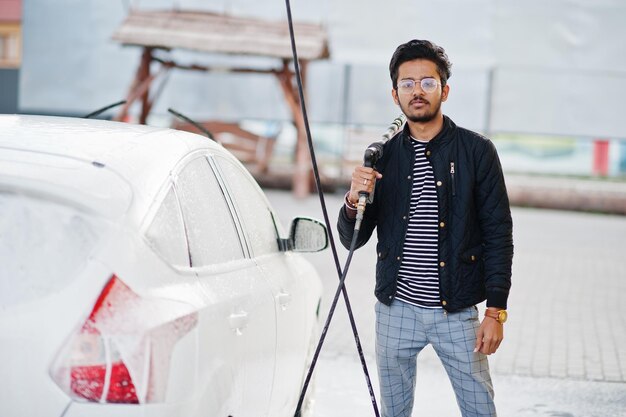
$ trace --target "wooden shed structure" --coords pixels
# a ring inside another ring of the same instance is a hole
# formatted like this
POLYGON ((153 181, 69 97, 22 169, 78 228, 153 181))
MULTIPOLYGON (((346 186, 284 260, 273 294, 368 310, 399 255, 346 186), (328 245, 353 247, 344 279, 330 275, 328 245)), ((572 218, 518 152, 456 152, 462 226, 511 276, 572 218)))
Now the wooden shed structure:
MULTIPOLYGON (((117 116, 120 120, 125 119, 132 104, 139 99, 141 103, 140 123, 145 123, 156 98, 149 92, 155 80, 173 68, 209 72, 214 71, 240 73, 268 74, 277 78, 297 131, 292 187, 295 196, 306 196, 311 189, 310 161, 303 118, 292 63, 292 52, 287 21, 271 21, 206 12, 173 10, 161 11, 132 10, 113 35, 112 39, 124 45, 143 47, 142 58, 128 93, 126 103, 117 116), (186 65, 157 57, 154 53, 158 49, 165 50, 181 49, 199 52, 276 58, 277 64, 275 68, 269 69, 197 65, 186 65), (153 63, 159 64, 155 71, 153 63)), ((307 63, 313 60, 327 59, 330 55, 326 30, 321 25, 308 23, 294 23, 299 62, 305 89, 307 63)), ((212 130, 225 128, 230 135, 240 133, 245 140, 245 132, 237 130, 237 126, 217 122, 206 127, 212 130)), ((270 153, 267 148, 261 152, 253 152, 266 158, 270 153)), ((261 171, 267 168, 267 159, 259 162, 261 171)), ((178 125, 179 129, 194 129, 189 125, 178 125)))

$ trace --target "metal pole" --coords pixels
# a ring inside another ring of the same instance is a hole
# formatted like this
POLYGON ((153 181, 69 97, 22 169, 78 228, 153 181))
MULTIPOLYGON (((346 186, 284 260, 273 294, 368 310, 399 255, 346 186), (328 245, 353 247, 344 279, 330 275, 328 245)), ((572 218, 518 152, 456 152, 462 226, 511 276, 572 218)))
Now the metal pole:
POLYGON ((492 115, 493 99, 495 68, 491 67, 488 71, 487 76, 487 85, 485 103, 485 116, 484 123, 483 132, 485 136, 489 137, 491 133, 491 125, 492 115))
POLYGON ((339 178, 344 178, 344 162, 346 158, 346 153, 348 149, 348 133, 347 135, 350 112, 350 87, 352 67, 351 64, 345 64, 343 74, 343 83, 342 106, 342 114, 341 118, 342 130, 342 147, 340 159, 339 174, 339 178))

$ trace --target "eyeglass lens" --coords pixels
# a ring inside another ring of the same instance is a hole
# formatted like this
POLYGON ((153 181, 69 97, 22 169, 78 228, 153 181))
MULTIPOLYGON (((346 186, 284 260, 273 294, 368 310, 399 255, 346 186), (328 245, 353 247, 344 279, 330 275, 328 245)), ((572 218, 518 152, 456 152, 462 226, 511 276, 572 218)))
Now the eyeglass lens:
MULTIPOLYGON (((438 83, 436 79, 428 77, 429 78, 424 78, 420 80, 420 85, 423 91, 427 93, 433 92, 437 87, 438 83)), ((398 89, 403 93, 409 93, 413 92, 417 81, 410 79, 401 80, 398 84, 398 89)))

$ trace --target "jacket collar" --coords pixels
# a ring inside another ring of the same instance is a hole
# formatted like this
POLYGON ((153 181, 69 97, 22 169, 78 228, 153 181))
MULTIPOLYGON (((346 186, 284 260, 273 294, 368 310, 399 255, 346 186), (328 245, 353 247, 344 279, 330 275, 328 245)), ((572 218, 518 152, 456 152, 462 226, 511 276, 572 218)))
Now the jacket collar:
MULTIPOLYGON (((441 131, 432 139, 427 143, 427 148, 434 146, 440 146, 452 139, 454 130, 456 129, 456 124, 447 116, 443 114, 443 125, 441 131)), ((406 144, 410 144, 411 138, 408 123, 406 123, 403 129, 403 139, 406 144)))

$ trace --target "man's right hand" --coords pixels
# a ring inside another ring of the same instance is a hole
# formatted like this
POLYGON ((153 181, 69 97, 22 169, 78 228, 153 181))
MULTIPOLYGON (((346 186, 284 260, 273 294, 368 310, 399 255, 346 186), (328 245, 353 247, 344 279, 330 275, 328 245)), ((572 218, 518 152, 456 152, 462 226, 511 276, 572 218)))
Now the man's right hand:
POLYGON ((381 176, 383 175, 371 168, 361 166, 357 166, 352 173, 352 178, 350 190, 348 197, 349 202, 355 205, 358 203, 359 196, 359 192, 364 191, 371 194, 374 189, 375 182, 383 177, 381 176))

